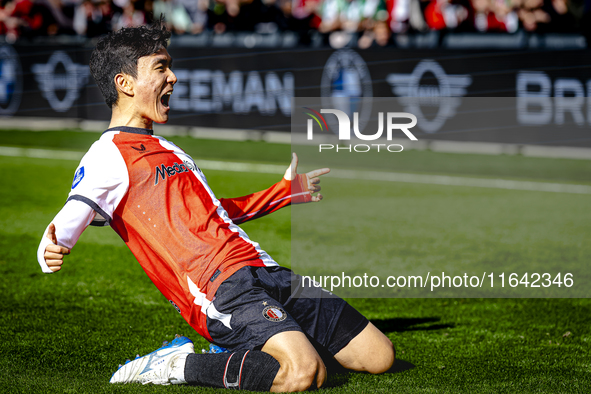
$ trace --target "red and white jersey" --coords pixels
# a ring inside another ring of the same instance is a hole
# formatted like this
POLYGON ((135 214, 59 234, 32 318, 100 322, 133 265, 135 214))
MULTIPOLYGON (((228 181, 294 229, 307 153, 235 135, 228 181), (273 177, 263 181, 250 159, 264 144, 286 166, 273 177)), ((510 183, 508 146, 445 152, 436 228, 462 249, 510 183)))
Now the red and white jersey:
MULTIPOLYGON (((84 156, 77 170, 67 203, 54 220, 58 242, 63 246, 71 248, 87 225, 110 225, 125 242, 152 281, 168 300, 173 303, 191 326, 207 339, 211 340, 206 327, 206 315, 218 319, 222 318, 211 302, 219 284, 243 266, 272 266, 277 264, 257 243, 249 239, 247 234, 236 224, 265 215, 291 203, 310 201, 310 193, 303 191, 301 176, 294 183, 284 179, 268 189, 244 197, 229 199, 218 199, 210 188, 204 175, 189 155, 166 139, 152 135, 151 130, 125 127, 119 127, 106 131, 84 156)), ((45 249, 43 241, 38 250, 45 249)))

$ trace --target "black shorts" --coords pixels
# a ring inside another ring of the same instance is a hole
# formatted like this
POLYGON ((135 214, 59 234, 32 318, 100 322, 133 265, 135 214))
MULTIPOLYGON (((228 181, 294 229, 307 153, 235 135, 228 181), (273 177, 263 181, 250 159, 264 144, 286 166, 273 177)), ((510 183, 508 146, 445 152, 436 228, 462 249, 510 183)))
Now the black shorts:
POLYGON ((268 339, 279 333, 287 331, 299 331, 305 333, 315 345, 320 345, 334 356, 369 324, 367 319, 342 299, 318 287, 302 286, 302 277, 283 267, 245 267, 239 270, 221 284, 216 293, 213 304, 220 319, 211 318, 212 314, 208 313, 207 326, 214 343, 232 351, 246 349, 253 349, 262 347, 268 339))

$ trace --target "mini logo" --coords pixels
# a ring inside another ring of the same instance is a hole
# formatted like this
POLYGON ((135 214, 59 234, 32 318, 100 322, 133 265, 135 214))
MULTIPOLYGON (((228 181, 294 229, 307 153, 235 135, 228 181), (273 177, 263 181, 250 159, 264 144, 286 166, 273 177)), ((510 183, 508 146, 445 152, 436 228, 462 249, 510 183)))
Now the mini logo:
POLYGON ((287 316, 286 312, 282 309, 276 306, 268 306, 266 307, 265 307, 262 313, 265 318, 270 321, 279 322, 285 320, 287 316))
MULTIPOLYGON (((371 100, 366 99, 373 97, 372 82, 366 63, 360 55, 351 49, 340 49, 331 55, 325 65, 321 81, 321 86, 322 106, 326 108, 335 108, 345 113, 352 118, 353 112, 358 112, 360 128, 364 129, 369 119, 371 112, 371 100)), ((328 123, 332 126, 336 126, 336 123, 331 118, 328 123)))
POLYGON ((84 166, 83 166, 79 168, 75 174, 72 186, 72 190, 73 189, 81 182, 85 175, 84 166))
POLYGON ((392 92, 400 97, 399 102, 404 105, 406 110, 416 115, 419 121, 419 127, 427 133, 434 133, 442 127, 447 119, 455 116, 457 108, 462 102, 458 97, 466 95, 467 88, 472 82, 471 75, 447 75, 442 67, 436 62, 432 60, 422 60, 415 68, 411 74, 389 74, 386 79, 392 87, 392 92), (433 117, 427 118, 423 113, 421 106, 432 107, 438 107, 437 114, 433 117), (430 75, 436 80, 438 84, 422 84, 421 80, 430 75))
POLYGON ((16 112, 20 105, 22 92, 22 72, 18 55, 11 46, 5 45, 0 45, 0 116, 12 115, 16 112))
POLYGON ((135 150, 141 152, 148 152, 143 144, 142 145, 141 143, 140 148, 139 148, 132 146, 131 147, 135 150))
POLYGON ((60 112, 64 112, 68 111, 79 97, 81 89, 86 85, 89 75, 89 67, 83 65, 75 64, 65 52, 61 51, 55 51, 51 56, 46 64, 33 64, 32 69, 44 97, 55 111, 60 112))

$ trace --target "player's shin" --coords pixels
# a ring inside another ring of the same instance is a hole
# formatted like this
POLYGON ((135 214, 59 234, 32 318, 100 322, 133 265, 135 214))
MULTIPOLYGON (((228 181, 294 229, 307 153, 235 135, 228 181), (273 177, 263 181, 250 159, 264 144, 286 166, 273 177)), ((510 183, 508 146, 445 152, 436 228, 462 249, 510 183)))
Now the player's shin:
POLYGON ((254 391, 269 391, 280 368, 279 362, 269 354, 259 351, 244 351, 232 353, 204 354, 189 354, 186 359, 185 370, 185 379, 189 384, 203 385, 224 388, 240 389, 254 391))

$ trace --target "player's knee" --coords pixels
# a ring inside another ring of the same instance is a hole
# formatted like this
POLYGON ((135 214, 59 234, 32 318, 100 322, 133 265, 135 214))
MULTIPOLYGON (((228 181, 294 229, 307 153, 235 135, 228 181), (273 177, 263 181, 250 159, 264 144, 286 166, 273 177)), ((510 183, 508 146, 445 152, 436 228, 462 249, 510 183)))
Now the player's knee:
POLYGON ((286 379, 285 386, 285 391, 292 392, 299 392, 307 390, 311 388, 320 387, 326 378, 326 370, 322 361, 311 358, 306 360, 302 360, 292 365, 286 379))
POLYGON ((293 386, 293 391, 304 391, 315 385, 315 379, 318 372, 318 365, 304 365, 306 366, 301 366, 295 371, 292 384, 293 386))
POLYGON ((373 357, 371 363, 367 364, 365 369, 372 374, 379 374, 387 372, 392 366, 395 360, 395 349, 391 341, 386 338, 381 347, 374 349, 376 350, 375 357, 373 357))

